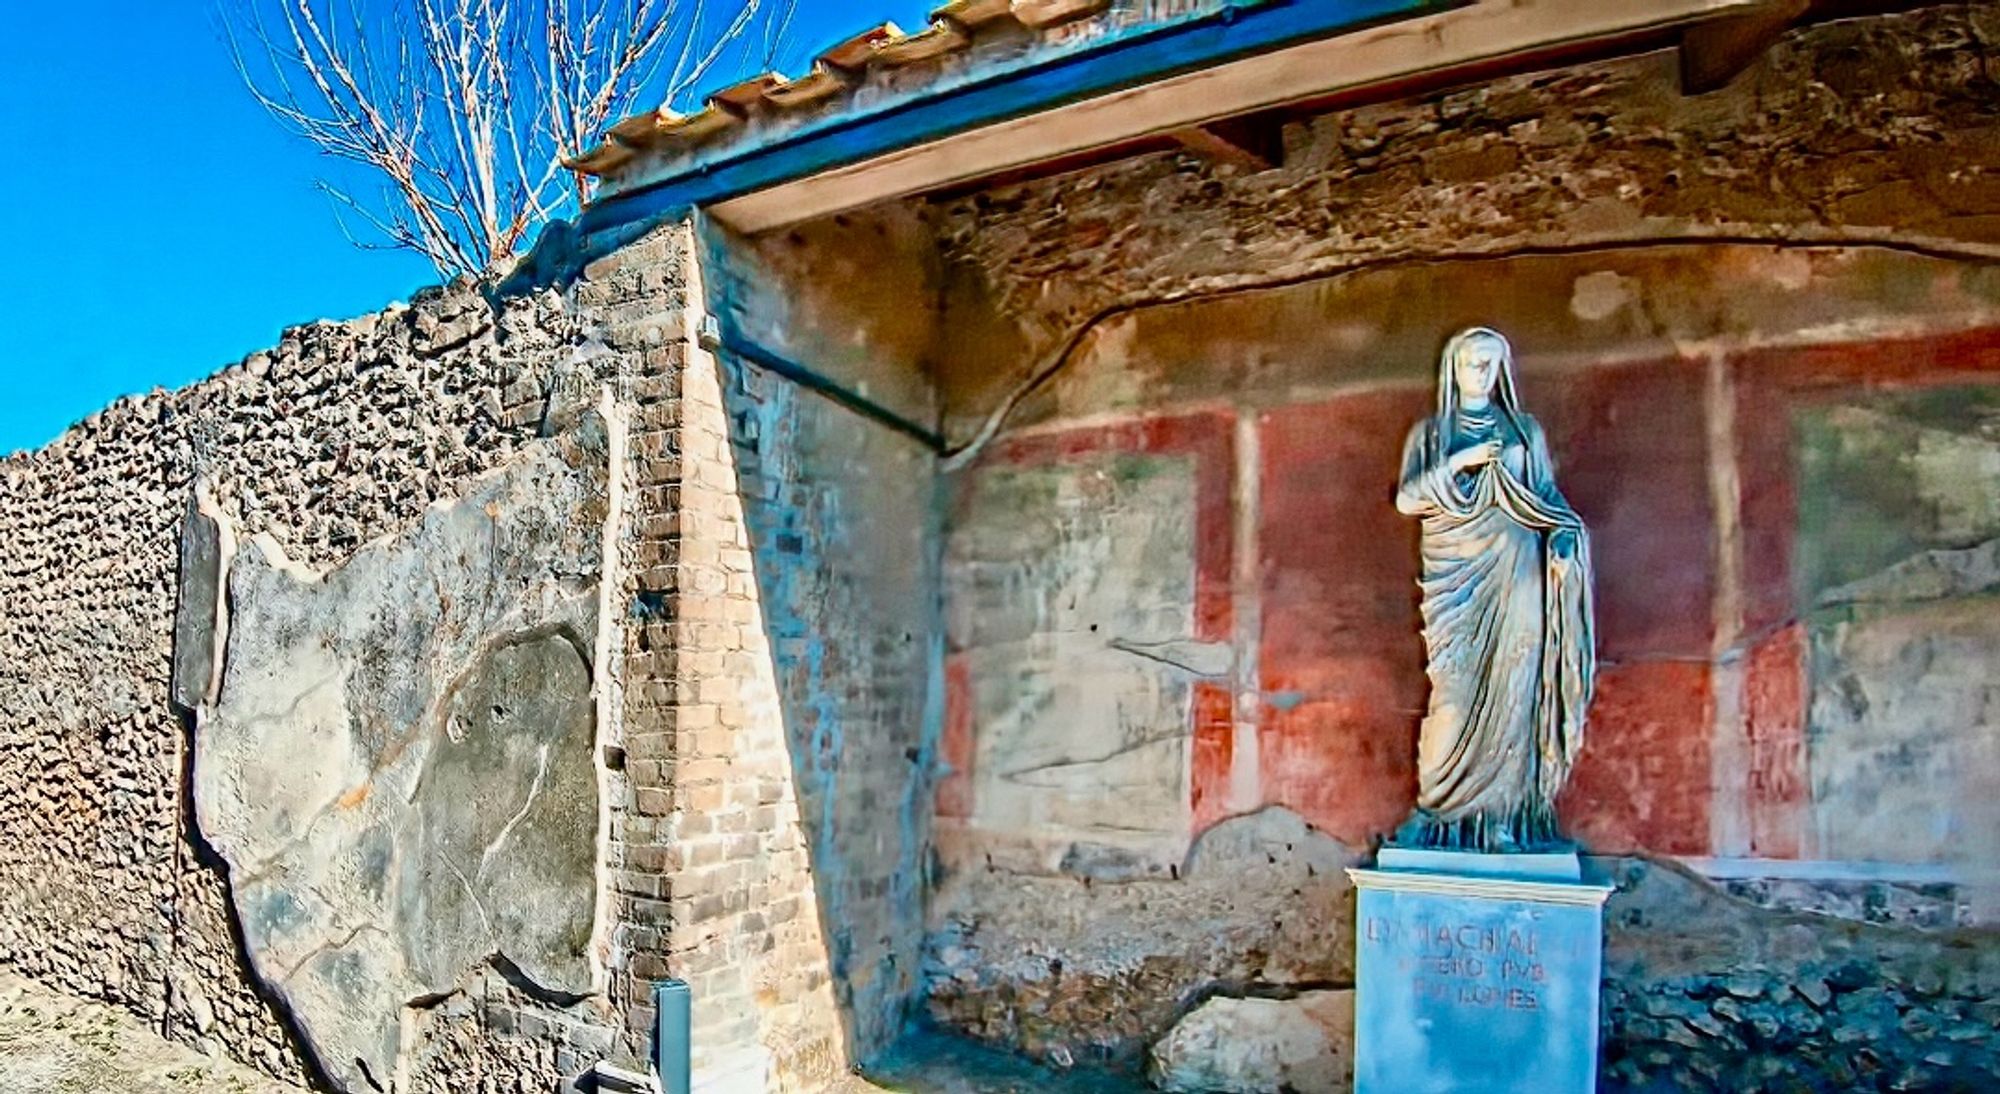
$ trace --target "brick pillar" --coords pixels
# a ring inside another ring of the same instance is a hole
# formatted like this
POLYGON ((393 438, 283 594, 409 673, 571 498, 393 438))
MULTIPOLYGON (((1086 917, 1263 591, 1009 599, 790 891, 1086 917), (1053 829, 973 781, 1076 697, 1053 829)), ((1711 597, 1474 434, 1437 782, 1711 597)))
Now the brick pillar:
POLYGON ((617 546, 617 583, 605 605, 619 622, 602 669, 607 675, 601 698, 612 712, 611 742, 623 753, 605 789, 610 805, 607 900, 609 1002, 623 1017, 624 1031, 615 1056, 631 1065, 650 1055, 654 1017, 650 983, 667 975, 672 919, 666 886, 677 859, 665 818, 671 810, 673 629, 669 612, 675 587, 670 545, 678 503, 678 396, 687 343, 681 310, 686 300, 687 227, 669 224, 589 265, 574 290, 578 302, 604 323, 598 335, 615 356, 615 393, 627 413, 627 458, 617 491, 627 518, 617 546))
POLYGON ((631 521, 622 554, 626 573, 621 683, 624 801, 613 813, 612 992, 627 1017, 626 1050, 641 1058, 650 1047, 652 982, 672 975, 692 986, 696 1090, 817 1090, 847 1070, 847 1045, 834 997, 770 649, 765 630, 716 360, 698 345, 706 305, 693 230, 685 223, 663 228, 586 270, 590 301, 609 322, 605 340, 624 360, 631 429, 626 495, 631 521))

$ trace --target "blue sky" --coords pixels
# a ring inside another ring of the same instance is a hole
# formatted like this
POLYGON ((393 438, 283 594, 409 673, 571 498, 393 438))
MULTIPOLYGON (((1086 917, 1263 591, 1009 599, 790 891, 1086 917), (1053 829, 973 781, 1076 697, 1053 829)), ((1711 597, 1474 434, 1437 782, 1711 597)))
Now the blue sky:
MULTIPOLYGON (((344 318, 376 309, 434 280, 427 262, 412 254, 354 249, 312 183, 318 172, 343 169, 279 128, 245 93, 228 56, 210 0, 74 0, 56 3, 0 3, 0 145, 9 151, 0 179, 0 238, 8 239, 16 257, 0 266, 0 454, 45 443, 73 423, 124 394, 187 384, 275 341, 282 328, 321 317, 344 318)), ((795 73, 814 51, 887 18, 906 28, 921 27, 930 0, 801 0, 784 68, 795 73)))

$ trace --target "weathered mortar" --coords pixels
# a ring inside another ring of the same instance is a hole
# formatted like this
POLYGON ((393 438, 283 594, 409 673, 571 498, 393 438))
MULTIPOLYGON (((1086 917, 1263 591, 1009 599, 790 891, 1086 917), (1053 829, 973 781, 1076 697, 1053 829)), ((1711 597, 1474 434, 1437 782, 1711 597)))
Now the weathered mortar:
MULTIPOLYGON (((590 320, 550 293, 509 302, 497 315, 472 285, 425 293, 415 304, 341 324, 321 323, 288 331, 278 346, 193 387, 123 400, 39 450, 9 458, 0 481, 0 525, 8 529, 0 642, 14 652, 0 673, 0 700, 10 712, 0 770, 21 795, 0 817, 0 960, 67 989, 121 1002, 179 1037, 238 1056, 294 1082, 306 1077, 286 1020, 250 979, 227 904, 221 867, 194 830, 185 795, 186 729, 168 699, 179 532, 193 476, 205 473, 239 532, 268 534, 293 558, 319 567, 338 563, 364 542, 406 526, 431 504, 504 462, 542 430, 548 383, 586 338, 590 320)), ((525 1052, 470 1049, 470 1060, 491 1074, 554 1076, 560 1030, 525 1052)), ((514 1002, 512 989, 501 982, 479 990, 497 1005, 514 1002)))
POLYGON ((345 1089, 362 1090, 398 1072, 405 1009, 454 992, 469 970, 493 963, 534 994, 561 999, 589 995, 600 980, 593 945, 599 874, 598 720, 593 699, 605 522, 610 516, 606 486, 619 423, 593 412, 579 428, 533 445, 499 471, 474 481, 462 497, 430 508, 412 530, 368 545, 330 573, 302 575, 261 536, 229 566, 229 643, 219 693, 196 713, 192 790, 200 834, 229 863, 232 901, 251 965, 306 1033, 317 1061, 345 1089))

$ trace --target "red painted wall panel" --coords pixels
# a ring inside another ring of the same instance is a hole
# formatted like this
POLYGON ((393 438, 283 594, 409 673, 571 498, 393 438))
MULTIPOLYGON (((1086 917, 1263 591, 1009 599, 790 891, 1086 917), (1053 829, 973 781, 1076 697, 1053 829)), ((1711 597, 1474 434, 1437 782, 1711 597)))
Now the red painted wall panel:
POLYGON ((1270 411, 1260 421, 1259 567, 1263 620, 1259 658, 1265 713, 1259 736, 1259 768, 1265 800, 1288 806, 1338 838, 1359 845, 1405 818, 1414 799, 1414 739, 1426 692, 1417 608, 1417 524, 1394 509, 1393 499, 1404 434, 1432 405, 1428 391, 1398 388, 1270 411))
POLYGON ((1613 663, 1660 657, 1706 658, 1712 646, 1716 548, 1704 402, 1705 375, 1696 363, 1673 359, 1523 378, 1523 399, 1545 426, 1556 462, 1559 485, 1592 532, 1600 655, 1613 663))
POLYGON ((1750 757, 1747 810, 1751 826, 1751 852, 1758 857, 1802 858, 1810 796, 1805 735, 1805 710, 1807 683, 1805 628, 1794 623, 1779 630, 1753 648, 1747 667, 1746 700, 1750 757))
POLYGON ((936 788, 936 812, 939 816, 960 819, 971 818, 973 810, 973 770, 976 748, 969 660, 961 655, 947 657, 945 668, 945 713, 941 749, 945 771, 936 788))
MULTIPOLYGON (((1376 391, 1269 412, 1262 420, 1259 537, 1263 603, 1262 672, 1266 709, 1258 753, 1266 800, 1291 807, 1341 839, 1362 843, 1391 829, 1407 815, 1414 795, 1414 739, 1427 695, 1417 607, 1417 524, 1393 509, 1394 481, 1405 431, 1432 405, 1428 390, 1376 391)), ((1607 667, 1573 801, 1599 803, 1587 836, 1615 847, 1697 852, 1707 848, 1709 700, 1705 659, 1712 636, 1714 550, 1699 372, 1685 362, 1673 361, 1544 378, 1538 410, 1551 435, 1565 492, 1591 524, 1598 575, 1600 646, 1607 667), (1650 772, 1660 776, 1653 789, 1636 791, 1625 784, 1650 772)))
POLYGON ((1678 854, 1704 854, 1710 849, 1711 756, 1710 729, 1712 722, 1711 669, 1705 661, 1656 661, 1604 668, 1600 673, 1582 756, 1559 805, 1566 830, 1593 852, 1606 853, 1645 851, 1678 854))
POLYGON ((1225 410, 1180 415, 1137 418, 1121 422, 1009 439, 998 446, 991 459, 1014 465, 1046 465, 1108 453, 1184 454, 1194 458, 1196 482, 1196 635, 1210 641, 1225 641, 1231 637, 1234 617, 1230 589, 1234 549, 1233 524, 1234 415, 1225 410))
POLYGON ((1230 787, 1235 739, 1233 703, 1230 688, 1214 683, 1200 683, 1193 689, 1194 733, 1192 753, 1191 802, 1194 831, 1200 832, 1230 814, 1230 787))
MULTIPOLYGON (((1235 417, 1228 410, 1207 410, 1181 414, 1145 417, 1004 439, 986 458, 993 464, 1007 466, 1048 466, 1093 459, 1109 453, 1190 456, 1195 480, 1195 582, 1193 612, 1195 637, 1208 642, 1228 642, 1234 637, 1235 609, 1231 588, 1234 565, 1235 417)), ((1191 688, 1191 733, 1190 794, 1196 832, 1227 815, 1234 741, 1233 690, 1225 683, 1202 681, 1191 688)), ((942 748, 947 773, 937 786, 936 809, 939 816, 966 819, 974 816, 976 791, 972 773, 977 754, 978 721, 969 659, 954 654, 947 657, 945 721, 942 748)))
MULTIPOLYGON (((1410 385, 1267 410, 1258 420, 1257 588, 1259 597, 1257 770, 1265 803, 1285 805, 1344 842, 1367 844, 1405 819, 1414 794, 1414 739, 1426 697, 1417 603, 1417 525, 1393 509, 1394 480, 1404 434, 1433 404, 1430 390, 1410 385)), ((1711 854, 1713 697, 1719 543, 1710 468, 1706 364, 1673 359, 1526 375, 1523 398, 1548 427, 1563 489, 1593 529, 1602 674, 1582 759, 1561 805, 1567 825, 1594 851, 1711 854)), ((1870 384, 1925 384, 2000 370, 2000 332, 1984 331, 1930 341, 1761 352, 1733 359, 1745 633, 1755 637, 1744 679, 1750 771, 1725 782, 1748 787, 1752 853, 1772 858, 1805 855, 1810 790, 1805 749, 1806 660, 1790 585, 1796 507, 1790 414, 1801 401, 1870 384)), ((1233 417, 1218 411, 1128 421, 1009 440, 995 454, 1009 463, 1049 462, 1104 451, 1184 452, 1198 462, 1198 622, 1203 637, 1224 640, 1233 628, 1233 417)), ((1194 696, 1191 796, 1197 832, 1227 815, 1237 744, 1232 695, 1221 683, 1206 683, 1194 696)), ((954 766, 970 762, 972 733, 962 670, 950 671, 945 753, 954 766)), ((969 811, 969 783, 953 777, 939 788, 940 812, 969 811)))

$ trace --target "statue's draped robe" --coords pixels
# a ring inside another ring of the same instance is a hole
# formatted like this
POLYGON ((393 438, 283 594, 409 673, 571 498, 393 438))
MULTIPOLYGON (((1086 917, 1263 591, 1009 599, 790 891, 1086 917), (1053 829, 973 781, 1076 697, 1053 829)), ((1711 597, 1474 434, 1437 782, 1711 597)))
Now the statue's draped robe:
POLYGON ((1543 430, 1531 416, 1490 405, 1484 414, 1460 410, 1448 423, 1436 417, 1418 424, 1406 445, 1398 504, 1422 520, 1422 609, 1431 693, 1419 740, 1418 843, 1479 850, 1505 850, 1548 844, 1558 839, 1553 804, 1579 752, 1595 669, 1589 546, 1583 523, 1557 489, 1543 430), (1448 454, 1489 439, 1503 444, 1500 459, 1460 474, 1448 469, 1448 454))

